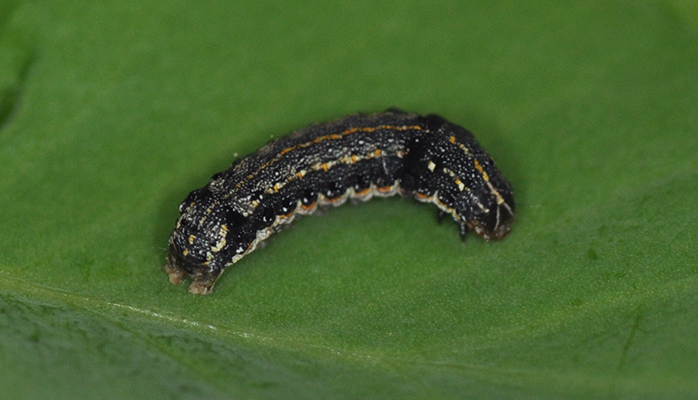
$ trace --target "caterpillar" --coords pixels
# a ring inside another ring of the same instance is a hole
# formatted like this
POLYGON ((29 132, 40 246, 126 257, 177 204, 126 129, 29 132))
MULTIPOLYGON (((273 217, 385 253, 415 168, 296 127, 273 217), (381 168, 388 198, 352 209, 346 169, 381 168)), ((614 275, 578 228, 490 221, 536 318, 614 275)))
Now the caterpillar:
POLYGON ((252 154, 234 161, 228 170, 213 175, 206 186, 191 192, 179 206, 180 216, 169 239, 169 252, 165 268, 172 283, 179 284, 186 276, 194 278, 188 290, 195 294, 211 294, 216 281, 225 269, 256 249, 260 244, 297 216, 311 214, 319 208, 341 205, 349 199, 355 202, 398 194, 437 205, 440 219, 450 214, 459 226, 462 239, 470 229, 486 240, 502 238, 510 231, 515 207, 511 186, 469 131, 434 114, 423 116, 394 109, 381 113, 353 115, 326 123, 312 125, 269 143, 252 154))

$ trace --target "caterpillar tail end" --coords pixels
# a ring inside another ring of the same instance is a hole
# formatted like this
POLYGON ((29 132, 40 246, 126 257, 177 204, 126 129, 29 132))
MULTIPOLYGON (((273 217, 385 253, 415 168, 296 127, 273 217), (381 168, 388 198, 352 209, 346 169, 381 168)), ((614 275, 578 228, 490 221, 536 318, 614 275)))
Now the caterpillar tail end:
POLYGON ((188 291, 193 294, 206 295, 212 293, 213 291, 216 280, 220 277, 222 271, 220 272, 213 272, 205 274, 195 275, 194 280, 189 286, 188 291))
POLYGON ((165 272, 169 275, 169 279, 171 283, 177 285, 181 283, 188 277, 194 278, 188 289, 190 293, 204 295, 212 293, 215 283, 222 273, 224 269, 208 269, 202 272, 201 268, 197 268, 190 272, 191 268, 183 267, 181 262, 174 256, 175 252, 171 252, 164 267, 165 272))
POLYGON ((182 271, 173 266, 170 262, 167 262, 164 268, 166 273, 169 275, 169 279, 171 283, 176 285, 182 282, 182 281, 185 277, 185 273, 182 271))

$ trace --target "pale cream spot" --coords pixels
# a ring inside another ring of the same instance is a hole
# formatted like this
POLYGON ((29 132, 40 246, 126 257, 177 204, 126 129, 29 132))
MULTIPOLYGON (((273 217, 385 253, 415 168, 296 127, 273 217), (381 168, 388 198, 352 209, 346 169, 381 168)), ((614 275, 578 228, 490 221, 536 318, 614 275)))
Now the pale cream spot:
POLYGON ((436 166, 432 161, 429 161, 428 166, 427 166, 430 171, 433 172, 436 166))
POLYGON ((194 236, 193 234, 189 236, 188 240, 190 244, 193 244, 195 239, 195 234, 194 236))
POLYGON ((223 238, 215 245, 217 246, 212 247, 211 250, 213 252, 218 252, 225 246, 227 242, 226 242, 225 238, 223 238))
POLYGON ((472 155, 469 148, 464 145, 459 143, 458 146, 463 150, 466 155, 471 156, 473 156, 472 155))

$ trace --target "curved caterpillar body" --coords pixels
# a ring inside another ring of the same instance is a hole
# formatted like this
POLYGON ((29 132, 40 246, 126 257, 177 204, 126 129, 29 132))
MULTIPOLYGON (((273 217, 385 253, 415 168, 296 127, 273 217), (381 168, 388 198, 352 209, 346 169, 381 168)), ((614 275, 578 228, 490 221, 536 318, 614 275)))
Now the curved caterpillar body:
POLYGON ((436 115, 422 116, 389 109, 383 113, 369 115, 357 114, 327 123, 309 126, 268 144, 249 156, 237 160, 225 171, 214 175, 206 186, 191 192, 178 208, 181 214, 169 239, 169 254, 165 268, 172 283, 179 283, 186 275, 195 278, 188 291, 199 294, 210 294, 217 279, 224 270, 247 255, 283 225, 291 222, 296 215, 312 214, 318 207, 342 205, 347 199, 365 201, 374 196, 385 197, 397 194, 412 196, 419 201, 433 203, 440 209, 439 216, 450 214, 459 225, 462 237, 470 229, 486 240, 502 238, 510 229, 514 214, 514 202, 511 187, 469 131, 436 115))

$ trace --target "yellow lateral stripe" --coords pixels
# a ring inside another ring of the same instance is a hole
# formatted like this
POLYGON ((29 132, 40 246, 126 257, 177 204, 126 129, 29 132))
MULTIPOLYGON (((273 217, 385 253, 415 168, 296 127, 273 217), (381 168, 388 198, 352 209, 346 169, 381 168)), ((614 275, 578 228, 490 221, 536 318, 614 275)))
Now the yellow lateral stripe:
POLYGON ((487 174, 479 163, 477 159, 474 161, 475 168, 482 174, 483 178, 485 181, 489 181, 489 179, 488 174, 487 174))
MULTIPOLYGON (((266 168, 271 164, 279 160, 284 155, 294 150, 307 147, 328 140, 337 140, 354 133, 361 132, 371 133, 380 130, 392 130, 396 131, 417 130, 422 130, 422 127, 417 125, 401 126, 383 125, 372 127, 357 127, 348 129, 340 134, 331 134, 318 137, 309 142, 302 143, 282 150, 278 155, 261 166, 253 173, 247 176, 247 179, 240 182, 236 185, 236 189, 240 187, 246 182, 254 178, 258 173, 266 168)), ((380 150, 377 150, 377 154, 380 155, 380 150)))

